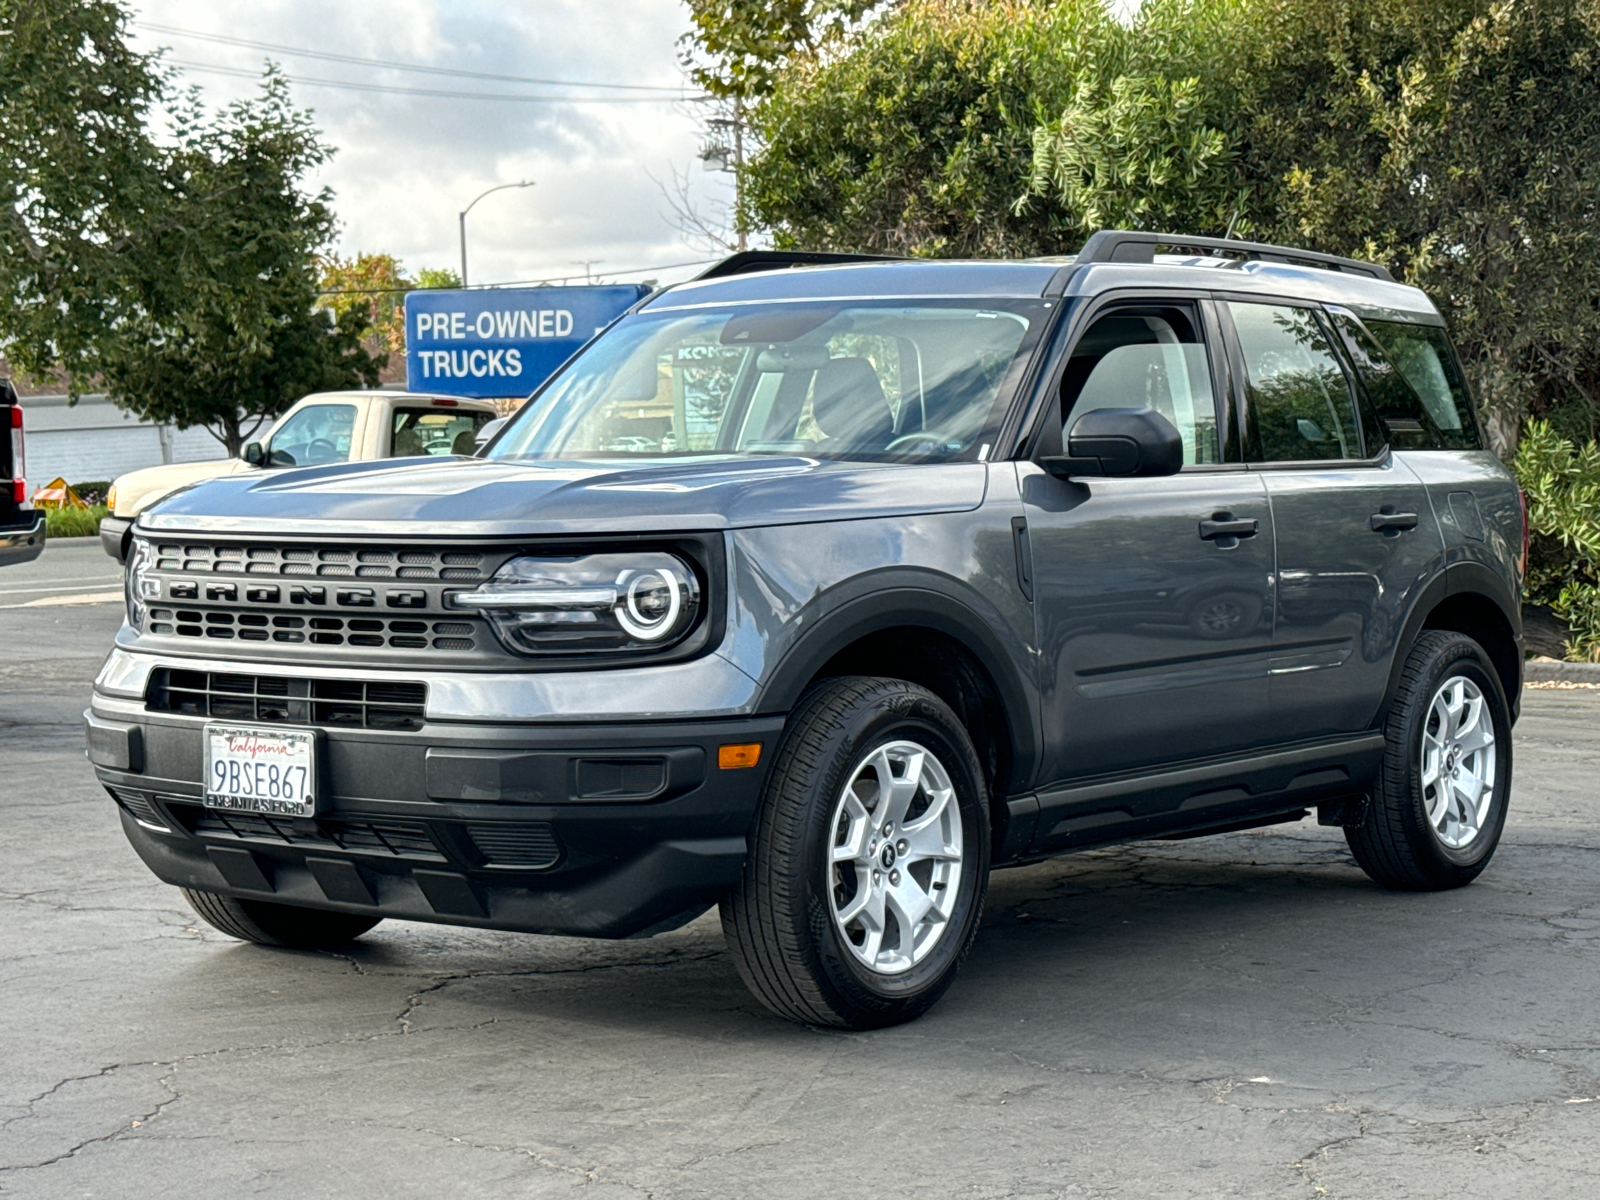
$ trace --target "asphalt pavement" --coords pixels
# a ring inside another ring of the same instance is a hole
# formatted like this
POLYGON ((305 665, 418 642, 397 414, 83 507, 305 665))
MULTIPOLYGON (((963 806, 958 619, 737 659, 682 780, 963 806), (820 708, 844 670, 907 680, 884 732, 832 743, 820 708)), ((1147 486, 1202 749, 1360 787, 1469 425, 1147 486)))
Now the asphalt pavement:
POLYGON ((979 943, 955 987, 931 1014, 910 1026, 864 1035, 801 1029, 769 1015, 742 988, 713 915, 655 940, 609 943, 384 923, 345 954, 281 952, 236 943, 206 927, 134 857, 83 756, 79 713, 119 610, 106 604, 0 611, 0 1195, 26 1197, 404 1196, 501 1197, 1383 1197, 1593 1197, 1600 1189, 1600 691, 1531 691, 1517 733, 1514 803, 1500 854, 1475 886, 1434 896, 1383 893, 1351 864, 1338 832, 1307 824, 1186 842, 1133 845, 996 874, 979 943))
POLYGON ((47 540, 44 552, 32 562, 0 568, 0 608, 55 606, 62 604, 102 603, 121 597, 122 571, 117 562, 105 553, 97 536, 47 540))

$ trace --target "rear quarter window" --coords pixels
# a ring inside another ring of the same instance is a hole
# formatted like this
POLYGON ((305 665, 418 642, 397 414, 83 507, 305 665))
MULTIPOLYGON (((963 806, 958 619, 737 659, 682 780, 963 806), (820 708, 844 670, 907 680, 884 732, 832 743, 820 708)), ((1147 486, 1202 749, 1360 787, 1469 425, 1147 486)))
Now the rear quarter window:
POLYGON ((1481 436, 1460 365, 1442 327, 1370 319, 1364 323, 1371 336, 1364 336, 1360 323, 1344 318, 1340 321, 1353 329, 1352 351, 1372 399, 1389 432, 1391 445, 1398 449, 1480 450, 1481 436))

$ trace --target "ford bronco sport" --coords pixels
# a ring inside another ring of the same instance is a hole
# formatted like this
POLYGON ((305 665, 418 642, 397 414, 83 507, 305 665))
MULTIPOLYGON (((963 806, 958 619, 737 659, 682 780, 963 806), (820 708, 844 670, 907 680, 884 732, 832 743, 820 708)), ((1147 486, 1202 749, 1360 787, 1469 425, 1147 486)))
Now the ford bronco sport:
POLYGON ((1306 819, 1342 827, 1356 863, 1390 889, 1441 889, 1468 883, 1489 863, 1506 815, 1523 654, 1517 596, 1526 533, 1516 484, 1487 450, 1442 319, 1424 294, 1368 263, 1240 241, 1103 231, 1070 261, 850 261, 844 256, 749 253, 643 300, 550 379, 477 457, 335 465, 218 480, 174 496, 137 518, 127 570, 127 614, 87 711, 89 754, 140 857, 220 931, 260 943, 318 948, 356 937, 386 917, 613 939, 674 929, 715 905, 744 981, 775 1012, 802 1022, 862 1029, 912 1019, 944 992, 973 941, 991 869, 1129 839, 1184 837, 1306 819))

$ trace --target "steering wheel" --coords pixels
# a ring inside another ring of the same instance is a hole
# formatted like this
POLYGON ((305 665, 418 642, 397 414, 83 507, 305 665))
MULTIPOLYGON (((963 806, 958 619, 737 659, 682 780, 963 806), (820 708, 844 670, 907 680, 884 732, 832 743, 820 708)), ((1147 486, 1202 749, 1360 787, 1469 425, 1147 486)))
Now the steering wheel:
POLYGON ((316 465, 337 460, 338 456, 338 449, 331 440, 324 438, 316 438, 307 444, 305 449, 306 465, 316 465))
POLYGON ((951 439, 935 430, 925 430, 901 435, 891 440, 885 449, 885 453, 902 453, 914 448, 929 452, 942 450, 951 439))

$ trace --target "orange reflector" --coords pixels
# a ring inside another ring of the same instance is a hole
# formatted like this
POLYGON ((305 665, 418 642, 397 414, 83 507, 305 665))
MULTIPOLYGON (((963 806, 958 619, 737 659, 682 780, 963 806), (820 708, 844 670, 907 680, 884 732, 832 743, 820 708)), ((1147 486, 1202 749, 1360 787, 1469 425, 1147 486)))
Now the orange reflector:
POLYGON ((728 744, 720 746, 718 750, 718 766, 722 769, 739 769, 755 767, 759 761, 762 747, 762 743, 749 743, 747 744, 728 744))

